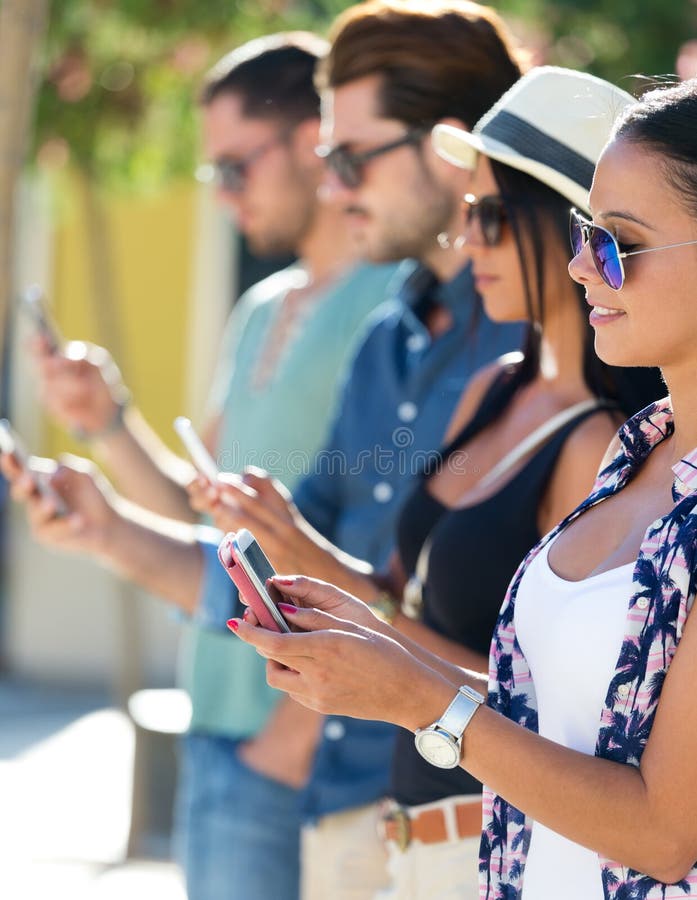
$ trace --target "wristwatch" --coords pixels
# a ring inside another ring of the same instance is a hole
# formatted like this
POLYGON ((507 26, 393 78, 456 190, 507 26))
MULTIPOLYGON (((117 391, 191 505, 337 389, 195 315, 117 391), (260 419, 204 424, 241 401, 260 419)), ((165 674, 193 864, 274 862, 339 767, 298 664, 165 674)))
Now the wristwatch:
POLYGON ((420 755, 430 764, 443 769, 456 768, 460 763, 462 752, 462 738, 465 730, 478 708, 485 702, 485 698, 478 692, 464 684, 438 721, 415 732, 415 746, 420 755))

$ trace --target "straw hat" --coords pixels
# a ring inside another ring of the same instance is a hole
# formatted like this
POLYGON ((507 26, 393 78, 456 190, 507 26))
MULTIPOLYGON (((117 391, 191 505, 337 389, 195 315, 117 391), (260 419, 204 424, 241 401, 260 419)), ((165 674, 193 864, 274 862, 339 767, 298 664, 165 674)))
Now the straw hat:
POLYGON ((479 121, 471 132, 446 125, 435 125, 432 134, 433 144, 439 155, 456 166, 474 169, 478 152, 529 174, 555 190, 581 209, 588 210, 588 194, 597 160, 610 135, 614 122, 625 107, 636 101, 630 94, 603 80, 588 74, 557 67, 545 66, 532 69, 518 80, 479 121))

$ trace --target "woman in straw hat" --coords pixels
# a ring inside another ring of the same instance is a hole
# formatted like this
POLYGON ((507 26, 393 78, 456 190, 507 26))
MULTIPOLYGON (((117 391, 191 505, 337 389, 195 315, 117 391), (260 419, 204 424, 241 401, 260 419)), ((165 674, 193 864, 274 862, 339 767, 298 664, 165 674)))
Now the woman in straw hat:
MULTIPOLYGON (((294 605, 283 606, 288 620, 307 633, 276 635, 234 619, 232 629, 269 658, 268 681, 316 710, 394 721, 414 733, 419 752, 435 766, 455 763, 486 784, 480 870, 481 897, 566 898, 674 898, 697 895, 697 788, 697 714, 691 695, 697 676, 697 626, 688 615, 697 589, 697 417, 694 398, 697 334, 693 295, 697 271, 697 81, 653 93, 625 109, 597 166, 590 203, 595 223, 573 211, 571 275, 585 290, 599 355, 611 365, 660 365, 671 397, 653 404, 623 425, 608 451, 591 494, 528 554, 512 581, 498 619, 491 647, 488 683, 474 673, 447 663, 372 616, 365 605, 333 587, 307 579, 278 577, 277 584, 294 605)), ((462 162, 467 145, 492 158, 521 125, 504 117, 509 137, 478 127, 471 136, 448 134, 449 152, 462 162)), ((471 193, 493 190, 488 167, 479 159, 471 193)), ((532 133, 531 150, 539 157, 540 136, 532 133)), ((471 220, 465 236, 476 235, 481 223, 471 220)), ((483 254, 475 257, 475 270, 483 271, 483 254)))

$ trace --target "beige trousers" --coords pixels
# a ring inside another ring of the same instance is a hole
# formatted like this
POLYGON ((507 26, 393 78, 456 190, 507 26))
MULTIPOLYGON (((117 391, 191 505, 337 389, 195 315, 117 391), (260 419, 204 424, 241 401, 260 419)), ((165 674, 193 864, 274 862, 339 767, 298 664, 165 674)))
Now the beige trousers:
POLYGON ((301 900, 373 900, 379 890, 390 885, 387 870, 387 854, 383 843, 378 834, 379 809, 376 803, 347 811, 323 817, 315 825, 303 827, 301 837, 301 900))
POLYGON ((374 900, 479 900, 478 872, 480 837, 462 839, 452 842, 425 845, 415 841, 403 852, 390 842, 388 868, 391 881, 390 887, 377 893, 374 900))
POLYGON ((317 824, 303 828, 301 839, 301 900, 478 900, 478 871, 480 836, 436 844, 425 845, 415 841, 403 852, 390 842, 386 847, 378 835, 380 812, 377 803, 348 811, 323 817, 317 824))

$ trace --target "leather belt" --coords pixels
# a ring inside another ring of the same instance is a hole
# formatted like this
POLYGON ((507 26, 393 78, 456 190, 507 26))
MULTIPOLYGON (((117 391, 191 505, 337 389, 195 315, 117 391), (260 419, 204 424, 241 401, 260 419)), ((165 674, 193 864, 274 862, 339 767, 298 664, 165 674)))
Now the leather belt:
POLYGON ((383 809, 381 827, 383 839, 395 843, 400 850, 405 851, 413 840, 425 844, 434 844, 457 840, 480 835, 482 826, 482 809, 481 802, 461 802, 445 800, 439 805, 429 805, 424 809, 404 807, 390 801, 383 809))

